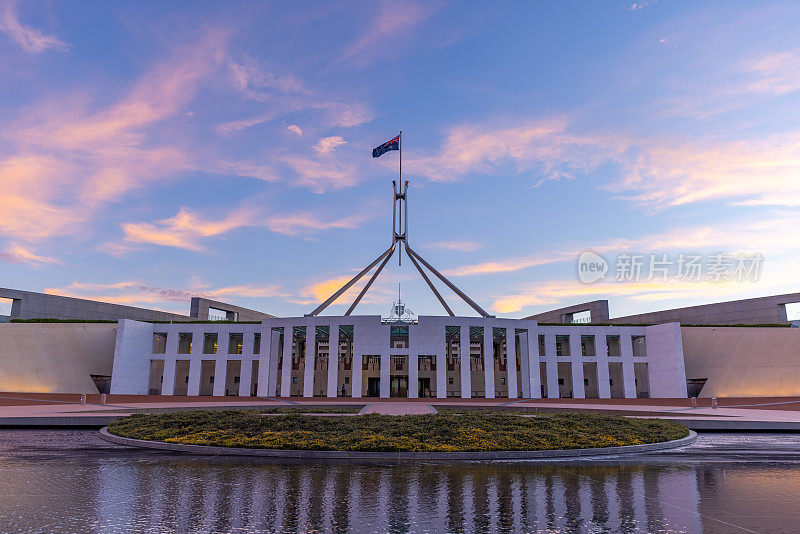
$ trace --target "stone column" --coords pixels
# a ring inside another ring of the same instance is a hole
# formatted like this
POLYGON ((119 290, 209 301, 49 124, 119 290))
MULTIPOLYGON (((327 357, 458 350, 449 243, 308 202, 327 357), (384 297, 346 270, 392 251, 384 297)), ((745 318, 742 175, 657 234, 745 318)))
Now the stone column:
POLYGON ((218 350, 215 356, 214 385, 213 383, 213 396, 225 396, 225 391, 227 368, 227 364, 229 348, 229 332, 221 332, 218 337, 218 350))
POLYGON ((541 398, 541 387, 540 364, 538 337, 537 330, 529 328, 526 333, 527 345, 528 372, 530 382, 529 386, 530 392, 530 398, 541 398))
POLYGON ((245 332, 243 335, 243 348, 241 357, 240 380, 237 394, 240 396, 251 396, 252 371, 254 355, 254 332, 245 332))
POLYGON ((163 377, 161 387, 161 395, 174 395, 178 339, 178 332, 168 332, 166 347, 164 358, 164 364, 163 377))
POLYGON ((585 398, 584 376, 583 367, 583 359, 581 347, 581 337, 580 333, 570 333, 569 339, 570 351, 570 358, 572 371, 573 393, 573 398, 585 398))
POLYGON ((187 396, 199 396, 200 391, 202 370, 203 348, 204 342, 202 334, 198 340, 198 332, 192 332, 192 342, 189 369, 189 379, 187 392, 187 396))
POLYGON ((313 324, 308 324, 306 328, 305 359, 303 377, 303 389, 302 393, 303 397, 314 397, 314 376, 316 353, 317 353, 316 344, 316 326, 313 324))
POLYGON ((262 343, 261 354, 259 355, 258 388, 257 395, 261 397, 274 396, 276 392, 278 376, 277 378, 277 371, 278 359, 280 355, 280 331, 274 330, 270 325, 265 328, 262 327, 262 343))
POLYGON ((597 329, 594 333, 594 344, 597 362, 598 397, 602 399, 607 399, 611 398, 611 394, 608 356, 606 348, 606 343, 605 330, 597 329))
POLYGON ((287 325, 284 328, 284 339, 282 361, 280 397, 290 397, 291 379, 292 355, 293 339, 293 326, 287 325))
POLYGON ((560 398, 560 392, 558 378, 558 363, 556 345, 556 335, 554 334, 545 334, 545 344, 546 350, 545 357, 547 380, 547 394, 548 398, 560 398))
POLYGON ((362 398, 363 362, 363 355, 359 352, 356 351, 355 343, 354 342, 352 365, 352 398, 362 398))
POLYGON ((632 337, 630 333, 620 333, 620 340, 622 360, 623 381, 624 393, 624 398, 637 398, 637 393, 635 379, 634 363, 632 341, 632 337))
POLYGON ((447 398, 447 361, 445 351, 444 353, 445 347, 442 346, 437 349, 436 356, 436 390, 437 398, 447 398))
POLYGON ((415 350, 410 349, 408 357, 408 398, 418 398, 419 390, 419 356, 415 350))
POLYGON ((523 398, 531 398, 529 358, 529 344, 527 331, 524 330, 519 333, 519 355, 521 370, 520 374, 522 383, 517 386, 521 391, 523 398))
POLYGON ((470 342, 469 325, 462 324, 459 329, 460 335, 460 394, 461 398, 470 398, 472 393, 471 390, 471 371, 470 342))
POLYGON ((485 321, 483 331, 483 352, 485 391, 485 398, 495 398, 494 354, 493 332, 493 328, 490 321, 485 321))
POLYGON ((507 371, 508 394, 510 398, 518 398, 517 369, 516 346, 516 336, 514 327, 507 327, 506 332, 507 371))
POLYGON ((337 397, 338 393, 337 389, 338 383, 339 340, 339 325, 331 325, 329 335, 329 348, 326 397, 337 397))
POLYGON ((380 398, 390 398, 390 382, 391 360, 391 355, 383 351, 380 356, 380 372, 379 395, 380 398))

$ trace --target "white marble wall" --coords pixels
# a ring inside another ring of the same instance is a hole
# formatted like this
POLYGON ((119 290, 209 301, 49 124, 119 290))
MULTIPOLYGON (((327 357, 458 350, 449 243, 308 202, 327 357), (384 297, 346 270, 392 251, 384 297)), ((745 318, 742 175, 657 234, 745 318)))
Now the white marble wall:
POLYGON ((507 382, 509 397, 538 398, 541 394, 539 362, 546 363, 548 397, 559 397, 558 363, 568 363, 572 371, 571 390, 575 398, 584 398, 584 363, 596 363, 599 398, 610 398, 609 363, 622 363, 625 398, 636 398, 633 363, 648 363, 650 395, 654 397, 682 397, 686 395, 680 327, 677 323, 647 327, 572 325, 541 326, 532 320, 467 317, 421 316, 416 324, 409 324, 409 348, 390 348, 390 325, 382 323, 379 316, 323 316, 319 317, 271 318, 259 324, 228 323, 156 324, 120 320, 112 381, 112 392, 146 394, 148 390, 150 360, 165 360, 162 394, 173 394, 176 359, 190 360, 188 393, 198 395, 201 387, 201 362, 206 359, 215 361, 213 395, 224 395, 228 360, 241 360, 240 382, 237 393, 243 396, 251 394, 252 362, 258 361, 258 396, 273 396, 279 383, 281 396, 290 396, 292 333, 294 326, 305 326, 307 334, 305 366, 303 370, 303 395, 309 397, 320 393, 313 391, 316 326, 330 326, 329 363, 325 396, 337 397, 338 347, 338 332, 341 325, 352 325, 354 329, 352 395, 355 399, 367 393, 362 390, 362 362, 364 356, 379 356, 381 361, 380 396, 388 398, 390 391, 390 362, 392 356, 406 356, 409 364, 408 397, 417 397, 418 357, 423 355, 436 357, 436 391, 439 398, 446 395, 445 329, 449 326, 458 326, 461 332, 461 397, 470 397, 469 327, 483 327, 485 348, 485 389, 487 397, 494 397, 494 368, 491 342, 494 328, 506 329, 508 353, 507 382), (244 335, 243 354, 228 354, 228 341, 230 333, 240 333, 244 335), (167 332, 166 354, 152 354, 152 337, 154 332, 167 332), (179 333, 192 333, 192 355, 177 355, 179 333), (218 354, 203 354, 204 333, 218 333, 218 354), (647 356, 633 357, 631 337, 646 335, 647 356), (607 356, 606 337, 610 335, 620 336, 620 356, 607 356), (582 356, 581 336, 594 336, 595 355, 582 356), (568 336, 570 355, 556 355, 556 336, 568 336), (260 354, 254 354, 253 335, 261 333, 260 354), (538 335, 544 335, 545 354, 539 354, 538 335), (278 359, 281 352, 283 360, 280 377, 278 371, 278 359), (276 328, 284 328, 283 347, 280 338, 276 328), (517 379, 517 362, 519 358, 521 384, 517 379))

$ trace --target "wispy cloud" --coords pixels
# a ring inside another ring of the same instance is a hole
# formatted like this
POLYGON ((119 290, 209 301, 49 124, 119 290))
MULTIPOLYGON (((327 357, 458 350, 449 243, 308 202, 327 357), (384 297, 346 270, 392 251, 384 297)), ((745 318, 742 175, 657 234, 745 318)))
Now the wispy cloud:
POLYGON ((46 34, 41 31, 21 23, 17 10, 17 2, 14 0, 4 0, 0 2, 0 30, 20 46, 24 50, 28 52, 38 53, 50 49, 64 51, 69 50, 69 45, 57 37, 53 35, 46 34))
MULTIPOLYGON (((764 268, 760 280, 748 284, 764 293, 777 288, 796 270, 796 256, 800 251, 800 234, 788 233, 784 229, 800 226, 800 215, 793 212, 779 212, 755 220, 738 222, 717 227, 705 226, 676 228, 667 232, 642 236, 635 239, 613 239, 591 246, 592 250, 606 255, 606 259, 612 261, 614 256, 623 252, 640 254, 655 253, 761 253, 764 258, 764 268)), ((644 301, 692 299, 720 296, 745 290, 742 282, 708 282, 654 281, 630 283, 614 282, 583 284, 576 279, 554 280, 521 285, 521 290, 496 298, 494 306, 499 313, 513 313, 526 307, 569 302, 590 297, 623 296, 631 300, 644 301)), ((563 250, 542 253, 542 258, 553 256, 556 261, 576 262, 582 247, 577 246, 571 251, 563 250)), ((522 258, 497 262, 508 269, 497 269, 500 273, 530 266, 522 258)), ((465 274, 481 274, 464 268, 465 274)))
POLYGON ((159 221, 155 224, 143 223, 127 223, 122 225, 126 240, 135 243, 147 243, 196 251, 201 251, 205 248, 199 243, 201 239, 226 233, 234 229, 253 224, 254 214, 243 210, 237 210, 220 220, 213 221, 185 208, 181 208, 179 212, 173 217, 159 221))
POLYGON ((519 124, 499 127, 490 124, 457 126, 449 130, 438 154, 411 160, 410 164, 419 169, 431 179, 440 181, 453 180, 470 173, 493 173, 514 171, 533 175, 537 181, 575 176, 579 172, 586 174, 605 164, 617 165, 619 178, 603 185, 608 190, 649 209, 662 209, 666 207, 718 199, 734 203, 793 206, 800 205, 800 139, 800 131, 793 131, 755 140, 717 141, 676 137, 644 138, 629 134, 578 130, 564 119, 523 121, 519 124))
POLYGON ((296 235, 316 231, 321 231, 339 229, 354 229, 359 227, 362 223, 371 218, 371 216, 366 214, 356 214, 340 218, 327 220, 321 219, 314 213, 307 212, 287 215, 275 215, 267 218, 266 225, 269 229, 277 233, 288 235, 296 235))
POLYGON ((290 124, 285 128, 289 131, 299 136, 303 136, 303 132, 302 129, 298 126, 294 124, 290 124))
POLYGON ((469 241, 442 241, 438 242, 434 242, 424 245, 424 248, 446 250, 452 250, 462 252, 474 252, 479 250, 483 247, 480 243, 469 241))
POLYGON ((352 61, 359 65, 363 65, 383 56, 388 45, 400 36, 407 37, 411 30, 436 12, 440 7, 437 3, 431 2, 420 3, 402 0, 402 1, 382 1, 376 15, 366 26, 366 30, 353 45, 346 48, 338 61, 352 61))
POLYGON ((329 137, 325 137, 320 139, 317 144, 312 147, 315 150, 320 153, 325 154, 333 152, 336 148, 343 144, 347 142, 340 136, 331 136, 329 137))
MULTIPOLYGON (((124 281, 112 283, 88 283, 76 281, 64 287, 45 288, 45 293, 136 306, 148 306, 181 302, 188 308, 189 300, 193 297, 203 297, 215 300, 234 301, 241 298, 281 298, 287 296, 286 291, 276 284, 246 284, 231 286, 214 287, 196 279, 188 288, 166 288, 139 281, 124 281)), ((188 314, 188 309, 178 312, 188 314)))
POLYGON ((95 111, 85 95, 75 94, 62 95, 22 110, 18 119, 4 124, 0 133, 4 141, 0 158, 0 233, 27 240, 85 231, 83 224, 92 217, 96 209, 108 202, 119 199, 126 192, 152 182, 170 178, 193 165, 192 157, 180 148, 159 143, 154 131, 156 125, 180 112, 193 96, 201 80, 217 67, 224 34, 211 32, 198 44, 175 50, 173 55, 156 66, 137 81, 125 97, 95 111))
POLYGON ((514 272, 543 265, 560 262, 575 262, 581 252, 588 249, 601 254, 673 252, 688 252, 723 250, 730 252, 761 252, 768 257, 770 253, 781 254, 793 250, 800 251, 800 235, 788 234, 783 230, 800 226, 800 215, 789 212, 776 212, 768 215, 763 213, 757 220, 743 220, 718 226, 709 225, 681 226, 665 232, 644 235, 634 238, 610 238, 600 242, 567 243, 557 248, 526 256, 507 258, 462 266, 447 270, 446 274, 453 276, 468 276, 514 272))
POLYGON ((287 166, 296 176, 294 181, 296 185, 306 187, 316 193, 323 193, 328 190, 350 187, 358 183, 359 174, 357 168, 353 162, 342 159, 315 156, 309 157, 300 155, 290 154, 281 157, 281 162, 287 166))
POLYGON ((7 262, 16 263, 24 263, 36 267, 45 264, 56 264, 61 262, 57 259, 52 257, 37 255, 29 249, 15 243, 11 243, 3 252, 0 252, 0 259, 7 262))
MULTIPOLYGON (((290 236, 310 234, 315 232, 339 229, 356 229, 371 216, 364 214, 352 214, 346 217, 325 219, 314 213, 308 212, 264 215, 260 210, 245 206, 239 206, 231 211, 229 215, 215 220, 187 208, 181 208, 175 216, 152 223, 126 223, 122 225, 125 241, 132 243, 145 243, 177 248, 199 252, 206 250, 203 239, 220 236, 240 228, 249 227, 264 227, 276 233, 290 236)), ((114 247, 105 250, 116 255, 124 254, 127 250, 114 247)))

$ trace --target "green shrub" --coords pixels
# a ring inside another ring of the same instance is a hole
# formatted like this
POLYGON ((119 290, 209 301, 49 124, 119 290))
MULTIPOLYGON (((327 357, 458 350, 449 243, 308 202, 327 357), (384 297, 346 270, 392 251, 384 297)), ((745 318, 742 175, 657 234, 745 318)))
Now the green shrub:
POLYGON ((295 414, 279 415, 264 415, 260 410, 226 410, 222 411, 195 411, 150 415, 134 415, 114 421, 108 428, 112 434, 130 438, 199 445, 278 449, 363 451, 503 451, 589 448, 629 445, 667 441, 687 436, 689 430, 674 422, 656 419, 632 418, 586 413, 559 413, 527 417, 511 413, 495 412, 454 413, 398 416, 376 415, 325 417, 295 414))

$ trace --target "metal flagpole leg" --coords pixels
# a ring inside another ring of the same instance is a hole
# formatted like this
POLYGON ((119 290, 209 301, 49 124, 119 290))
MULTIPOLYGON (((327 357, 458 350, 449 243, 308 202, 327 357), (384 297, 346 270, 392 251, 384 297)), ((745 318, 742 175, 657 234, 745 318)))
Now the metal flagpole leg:
POLYGON ((381 272, 390 259, 393 254, 395 247, 393 243, 391 250, 392 252, 388 255, 385 258, 376 271, 372 276, 354 301, 345 314, 345 316, 349 316, 369 289, 375 280, 381 272))
POLYGON ((409 251, 408 255, 412 262, 415 266, 429 287, 450 316, 454 316, 453 312, 429 278, 412 254, 409 251))
POLYGON ((427 262, 406 243, 406 249, 409 255, 414 257, 417 259, 452 290, 477 312, 484 317, 493 317, 484 310, 476 303, 460 290, 451 282, 427 262))
POLYGON ((393 251, 395 245, 394 244, 363 270, 346 284, 324 302, 308 315, 311 316, 315 316, 317 315, 332 303, 348 289, 359 280, 377 264, 393 251))

